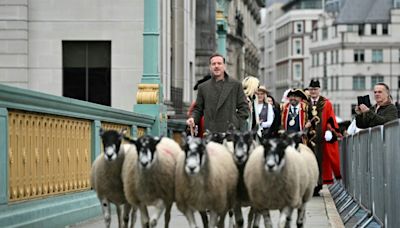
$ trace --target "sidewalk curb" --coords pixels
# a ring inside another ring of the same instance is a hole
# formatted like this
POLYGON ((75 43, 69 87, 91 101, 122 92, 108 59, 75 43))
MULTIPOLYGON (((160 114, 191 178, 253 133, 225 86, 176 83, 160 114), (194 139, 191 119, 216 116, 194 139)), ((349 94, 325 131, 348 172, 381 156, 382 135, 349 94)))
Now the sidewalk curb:
POLYGON ((329 190, 327 186, 325 185, 324 184, 322 191, 321 189, 321 193, 324 199, 326 211, 330 225, 335 228, 343 228, 345 227, 341 218, 337 210, 336 206, 329 190))

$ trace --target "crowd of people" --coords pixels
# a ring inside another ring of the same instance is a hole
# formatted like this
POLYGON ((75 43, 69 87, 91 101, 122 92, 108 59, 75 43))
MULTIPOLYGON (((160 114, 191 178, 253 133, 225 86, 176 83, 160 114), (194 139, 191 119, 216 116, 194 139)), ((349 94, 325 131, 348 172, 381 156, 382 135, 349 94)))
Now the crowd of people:
MULTIPOLYGON (((193 127, 197 126, 201 134, 206 128, 211 132, 226 132, 231 125, 242 131, 255 131, 259 137, 273 137, 278 135, 279 131, 296 132, 302 131, 307 135, 306 141, 315 154, 318 162, 320 174, 318 185, 315 189, 314 196, 318 194, 324 184, 332 184, 335 179, 341 179, 338 141, 342 136, 333 108, 331 101, 327 98, 321 95, 321 88, 319 80, 311 80, 307 88, 294 88, 287 90, 280 105, 255 76, 248 76, 240 82, 229 76, 225 70, 225 58, 219 54, 213 54, 209 59, 210 73, 197 83, 194 89, 198 91, 196 100, 192 105, 188 114, 187 125, 193 127)), ((374 96, 376 104, 370 107, 365 104, 360 104, 356 106, 355 126, 359 128, 366 128, 380 125, 397 118, 397 109, 391 100, 389 87, 383 83, 377 83, 374 88, 374 96)))

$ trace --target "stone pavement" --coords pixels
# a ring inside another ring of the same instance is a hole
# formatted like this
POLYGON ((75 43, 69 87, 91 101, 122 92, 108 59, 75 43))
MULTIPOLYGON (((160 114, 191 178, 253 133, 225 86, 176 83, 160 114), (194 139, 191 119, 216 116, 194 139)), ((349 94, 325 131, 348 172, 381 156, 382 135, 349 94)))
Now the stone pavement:
MULTIPOLYGON (((311 201, 307 205, 306 210, 306 214, 305 227, 311 227, 326 228, 330 227, 335 228, 340 228, 344 227, 340 217, 336 209, 334 202, 328 189, 325 185, 321 193, 321 197, 313 197, 311 201)), ((170 228, 183 228, 188 227, 187 221, 182 213, 176 209, 174 205, 171 214, 170 228)), ((69 226, 69 227, 80 228, 93 228, 104 227, 104 221, 102 217, 97 217, 92 220, 86 221, 82 223, 69 226)), ((277 227, 277 223, 279 214, 278 211, 272 211, 271 214, 274 227, 277 227)), ((112 217, 112 223, 111 227, 118 227, 117 220, 115 214, 112 217)), ((292 218, 292 222, 291 227, 296 227, 295 220, 296 222, 297 214, 298 213, 294 212, 292 218)), ((196 212, 196 220, 197 224, 201 227, 201 220, 198 214, 196 212)), ((140 227, 140 217, 138 213, 136 224, 135 223, 135 227, 140 227)), ((163 215, 158 227, 164 227, 163 215)), ((248 207, 244 209, 244 217, 247 218, 248 207)), ((264 227, 262 219, 261 221, 260 227, 264 227)), ((227 218, 225 224, 228 228, 228 220, 227 218)))

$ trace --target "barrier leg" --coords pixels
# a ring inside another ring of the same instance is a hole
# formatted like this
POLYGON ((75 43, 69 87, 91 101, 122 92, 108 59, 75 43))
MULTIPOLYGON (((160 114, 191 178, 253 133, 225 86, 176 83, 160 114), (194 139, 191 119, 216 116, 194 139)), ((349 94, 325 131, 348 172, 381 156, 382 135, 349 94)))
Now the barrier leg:
POLYGON ((336 206, 339 207, 342 202, 350 197, 350 198, 352 197, 348 195, 347 192, 343 192, 341 196, 339 196, 337 201, 335 201, 336 206))
POLYGON ((357 203, 349 212, 348 214, 344 216, 343 221, 344 224, 346 224, 350 219, 358 210, 360 207, 357 203))
POLYGON ((350 206, 353 201, 351 197, 349 200, 347 200, 345 204, 340 208, 338 212, 339 212, 340 215, 348 206, 350 206))
POLYGON ((365 227, 370 223, 373 221, 374 217, 372 215, 367 221, 359 226, 360 228, 364 228, 365 227))

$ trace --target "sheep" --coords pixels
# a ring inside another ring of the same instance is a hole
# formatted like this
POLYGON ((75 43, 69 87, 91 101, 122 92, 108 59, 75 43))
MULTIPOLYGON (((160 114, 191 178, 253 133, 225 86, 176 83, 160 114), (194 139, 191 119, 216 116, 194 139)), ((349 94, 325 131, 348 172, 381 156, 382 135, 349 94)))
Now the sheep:
MULTIPOLYGON (((219 143, 225 146, 232 154, 238 170, 239 172, 237 188, 236 204, 234 210, 235 218, 237 227, 243 227, 244 222, 242 213, 241 208, 243 206, 250 206, 250 203, 247 191, 244 184, 243 177, 243 171, 249 155, 256 146, 256 143, 253 139, 256 132, 248 131, 243 133, 239 131, 236 131, 234 127, 230 127, 230 129, 225 133, 220 133, 216 132, 212 133, 206 130, 206 143, 211 141, 219 143)), ((260 217, 257 213, 255 214, 252 207, 248 216, 248 227, 251 227, 253 220, 253 216, 255 215, 254 222, 254 227, 258 227, 260 217)), ((229 210, 230 224, 232 221, 233 213, 229 210)))
MULTIPOLYGON (((248 158, 252 151, 256 148, 257 144, 253 139, 256 132, 249 131, 245 132, 236 131, 232 131, 228 137, 233 138, 233 157, 239 172, 237 188, 237 195, 235 209, 234 211, 236 223, 238 227, 243 227, 243 217, 241 209, 242 206, 251 206, 250 200, 248 194, 248 192, 245 186, 244 181, 243 175, 245 166, 247 162, 248 158)), ((255 212, 254 208, 251 207, 248 217, 248 227, 251 227, 253 223, 253 217, 254 215, 254 227, 258 227, 259 223, 259 214, 255 212)))
POLYGON ((176 204, 178 208, 186 217, 190 227, 197 227, 193 214, 195 210, 203 211, 210 210, 210 216, 209 227, 214 228, 218 222, 219 227, 224 227, 224 218, 228 210, 232 208, 235 202, 236 189, 238 174, 232 155, 223 145, 214 142, 210 142, 206 145, 204 140, 199 138, 195 138, 188 136, 184 145, 185 154, 181 154, 178 159, 176 171, 176 184, 175 188, 176 192, 176 204))
POLYGON ((175 184, 175 175, 176 161, 179 154, 183 154, 183 152, 177 143, 171 139, 164 137, 160 138, 146 135, 136 140, 132 139, 127 139, 137 147, 137 164, 133 164, 135 159, 129 159, 124 163, 122 172, 125 191, 128 201, 139 205, 142 217, 142 225, 146 226, 149 220, 146 206, 155 204, 156 208, 156 213, 150 220, 150 227, 155 227, 160 216, 165 208, 165 227, 168 227, 170 219, 171 208, 175 198, 174 190, 175 184))
POLYGON ((297 227, 303 227, 304 223, 305 203, 310 200, 318 179, 318 167, 316 159, 313 153, 303 145, 299 143, 299 151, 292 146, 294 141, 286 137, 281 138, 263 139, 260 146, 256 148, 250 156, 245 168, 244 175, 245 184, 248 190, 250 199, 253 205, 256 209, 261 211, 264 217, 264 222, 266 227, 272 227, 268 209, 277 209, 281 210, 279 222, 279 227, 284 227, 290 218, 293 209, 298 207, 299 211, 297 221, 297 227))
POLYGON ((106 227, 110 227, 111 217, 110 211, 111 207, 110 203, 115 204, 117 209, 117 216, 119 219, 119 227, 127 227, 129 220, 129 212, 131 211, 131 218, 132 218, 131 227, 133 227, 136 219, 136 206, 131 209, 131 205, 127 201, 124 195, 121 175, 121 171, 125 156, 129 149, 128 145, 121 145, 122 135, 124 132, 118 132, 114 130, 104 131, 100 128, 100 134, 104 148, 104 154, 100 154, 93 163, 90 176, 91 178, 91 184, 96 193, 101 204, 106 227), (121 218, 121 205, 124 205, 123 214, 121 218))

